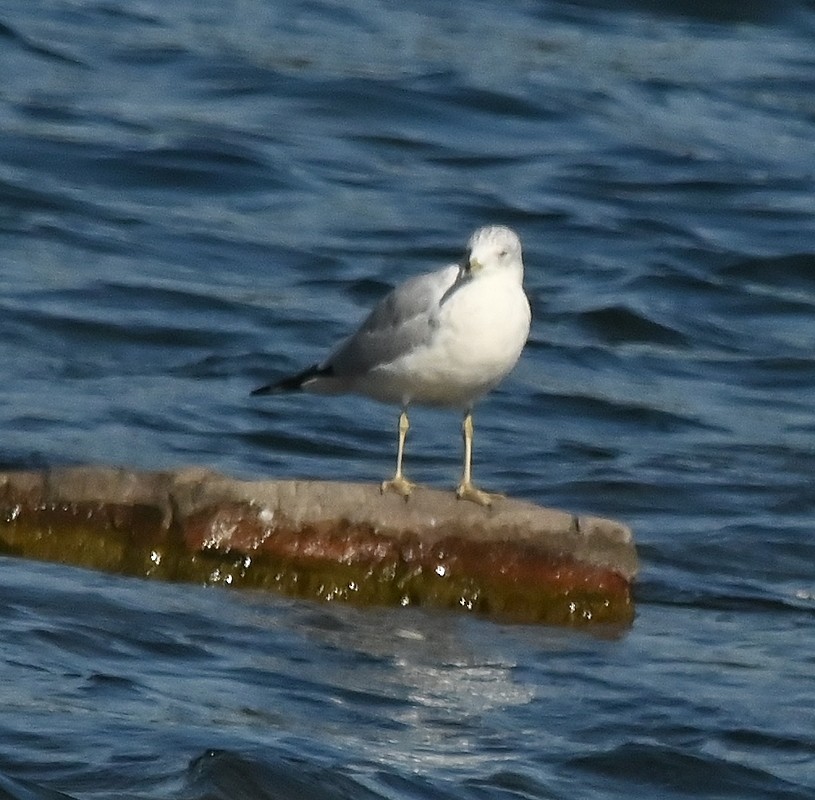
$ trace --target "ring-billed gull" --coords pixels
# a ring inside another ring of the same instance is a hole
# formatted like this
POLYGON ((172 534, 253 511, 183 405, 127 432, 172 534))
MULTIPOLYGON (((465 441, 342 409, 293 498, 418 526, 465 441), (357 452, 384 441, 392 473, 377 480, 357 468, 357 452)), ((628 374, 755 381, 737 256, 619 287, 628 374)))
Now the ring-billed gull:
POLYGON ((505 226, 480 227, 471 237, 463 261, 411 279, 392 290, 374 308, 356 332, 340 342, 324 360, 295 375, 252 391, 252 395, 297 390, 328 394, 355 393, 400 406, 396 471, 392 479, 382 482, 382 492, 393 490, 407 498, 415 485, 404 477, 402 466, 405 441, 409 426, 407 411, 409 404, 460 408, 463 412, 464 461, 462 478, 456 490, 457 497, 490 506, 493 497, 472 484, 473 403, 492 389, 513 369, 526 342, 530 325, 530 307, 522 286, 523 272, 521 243, 517 235, 505 226))

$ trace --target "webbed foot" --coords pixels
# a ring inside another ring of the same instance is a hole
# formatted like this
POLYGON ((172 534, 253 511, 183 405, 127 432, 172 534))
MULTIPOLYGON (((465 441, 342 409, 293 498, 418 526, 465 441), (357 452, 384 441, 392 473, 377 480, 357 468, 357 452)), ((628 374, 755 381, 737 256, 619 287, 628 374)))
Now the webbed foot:
POLYGON ((458 499, 468 500, 489 508, 496 499, 503 497, 503 495, 496 493, 488 493, 478 489, 469 481, 464 481, 456 488, 456 495, 458 499))
POLYGON ((382 495, 387 491, 391 491, 395 492, 403 497, 407 500, 416 484, 411 482, 401 475, 395 475, 393 479, 389 480, 383 481, 380 487, 382 495))

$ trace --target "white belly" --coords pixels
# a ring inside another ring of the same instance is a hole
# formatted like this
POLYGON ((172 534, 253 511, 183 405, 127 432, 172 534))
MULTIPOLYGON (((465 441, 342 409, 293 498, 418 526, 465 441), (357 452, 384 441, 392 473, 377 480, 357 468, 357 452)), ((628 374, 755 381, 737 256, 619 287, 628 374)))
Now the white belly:
POLYGON ((395 360, 372 371, 365 392, 379 399, 391 402, 447 406, 465 408, 498 384, 514 367, 528 338, 530 319, 529 304, 521 286, 500 276, 484 276, 456 290, 442 305, 432 322, 434 333, 429 343, 395 360))

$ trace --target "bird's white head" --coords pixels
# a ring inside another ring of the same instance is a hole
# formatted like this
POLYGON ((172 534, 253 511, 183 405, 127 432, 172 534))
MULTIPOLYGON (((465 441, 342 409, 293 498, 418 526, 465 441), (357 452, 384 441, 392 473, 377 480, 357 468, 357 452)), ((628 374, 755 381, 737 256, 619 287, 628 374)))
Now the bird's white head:
POLYGON ((512 270, 517 273, 519 281, 523 278, 522 248, 520 240, 516 233, 507 227, 499 225, 493 225, 480 228, 474 232, 468 243, 467 252, 462 269, 473 277, 480 274, 487 274, 496 271, 512 270))

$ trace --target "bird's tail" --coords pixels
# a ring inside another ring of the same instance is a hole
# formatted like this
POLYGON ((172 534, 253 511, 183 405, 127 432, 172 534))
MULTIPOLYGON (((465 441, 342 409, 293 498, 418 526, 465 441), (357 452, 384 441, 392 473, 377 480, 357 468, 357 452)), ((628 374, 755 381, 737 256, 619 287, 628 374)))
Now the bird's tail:
POLYGON ((314 364, 301 372, 273 383, 268 384, 255 389, 251 393, 251 395, 260 395, 271 394, 302 390, 307 383, 316 378, 329 375, 330 373, 330 368, 323 367, 318 364, 314 364))

